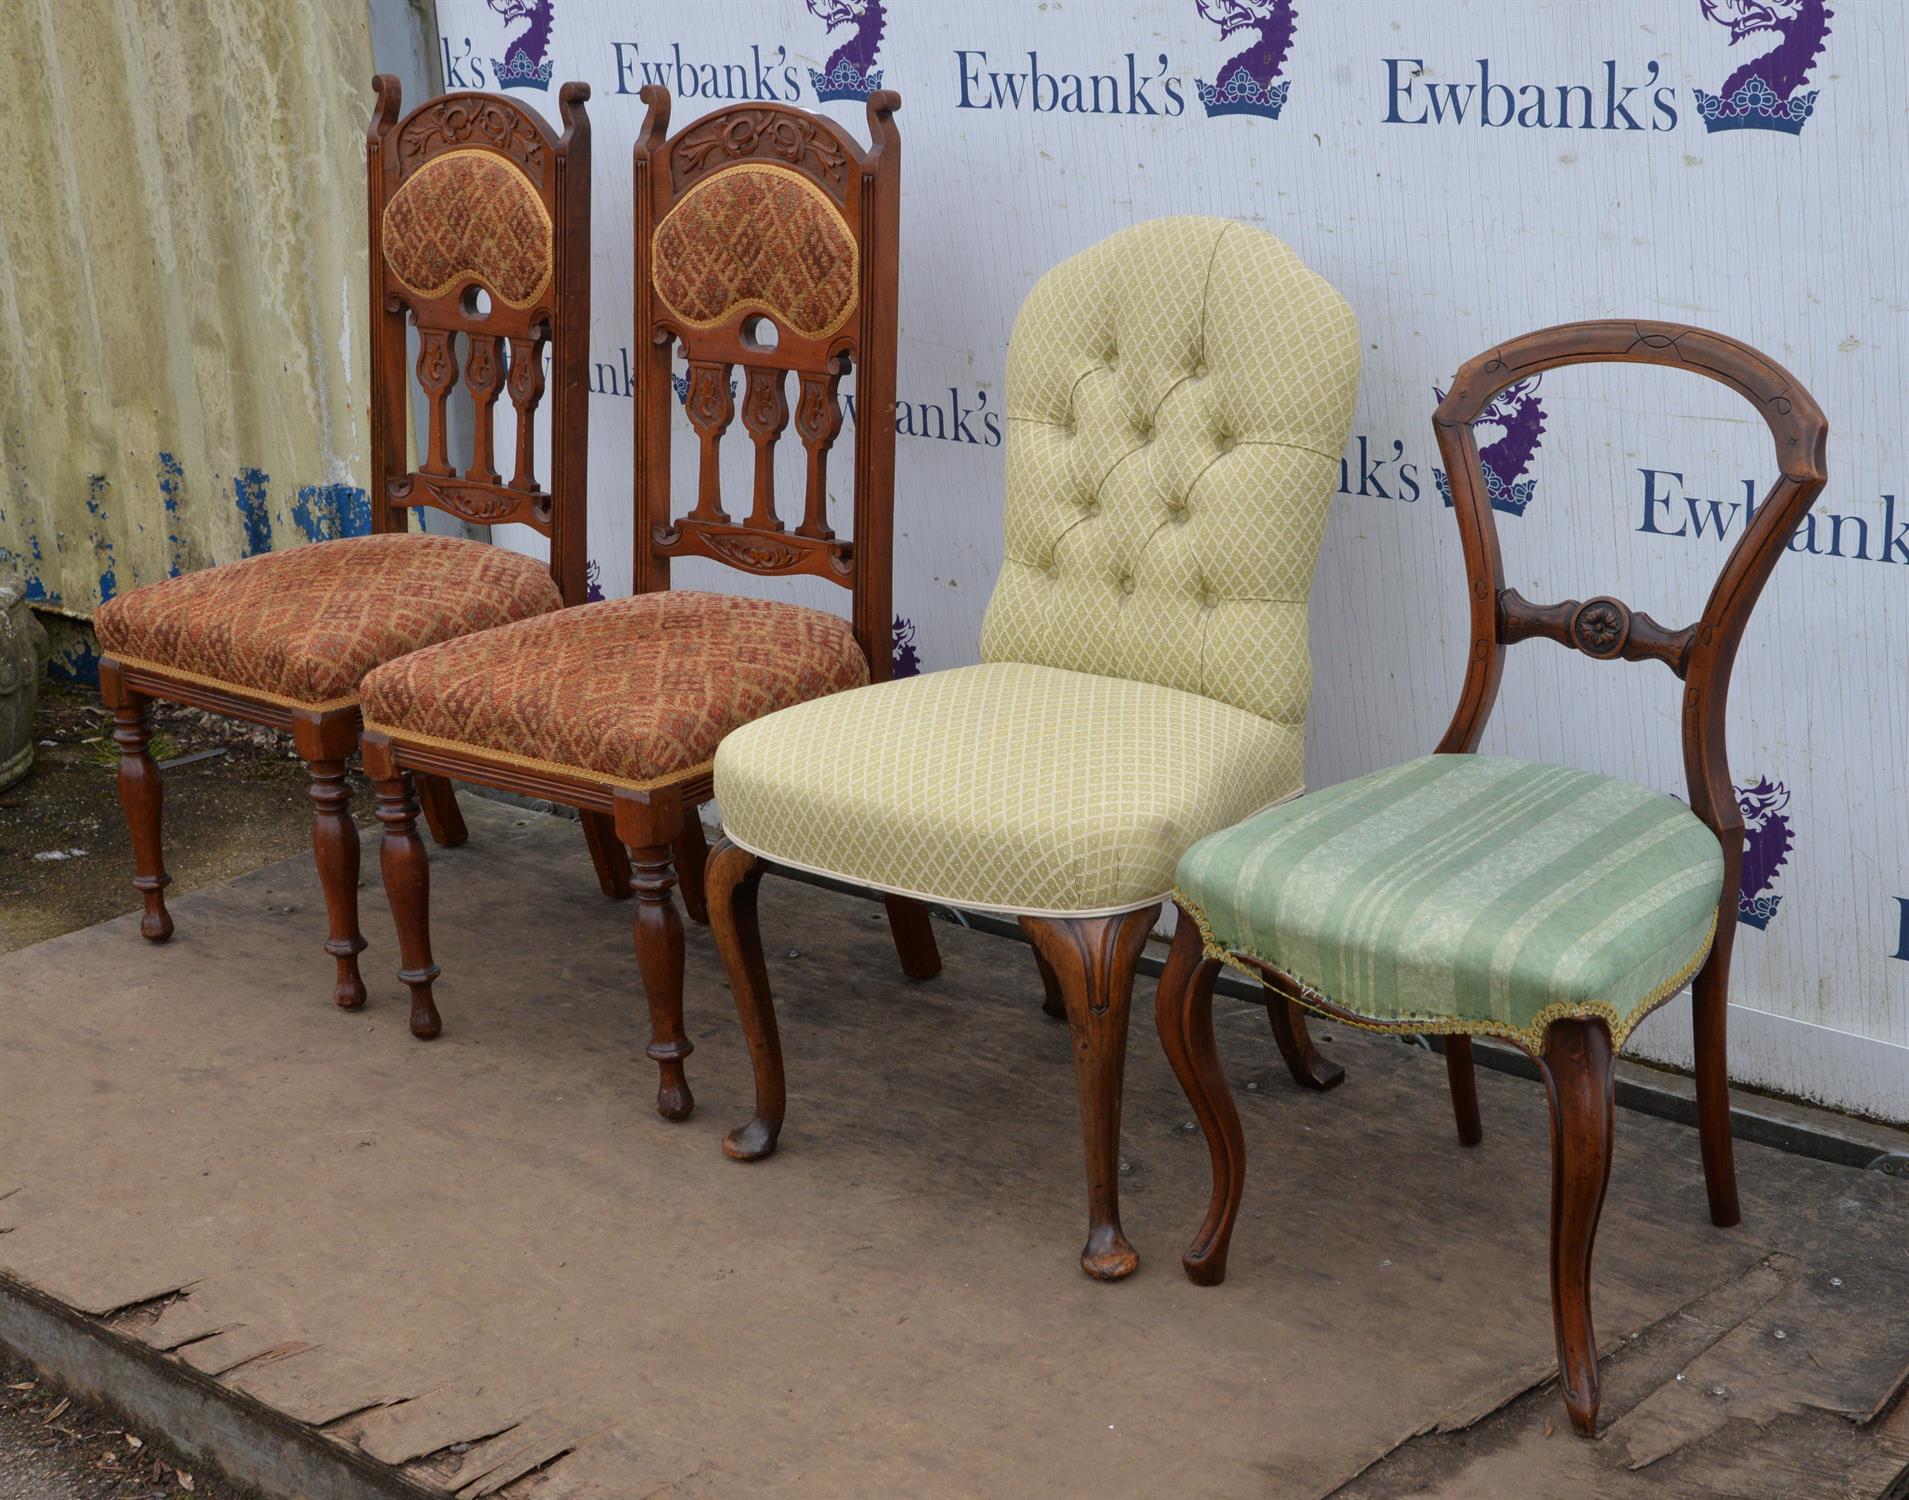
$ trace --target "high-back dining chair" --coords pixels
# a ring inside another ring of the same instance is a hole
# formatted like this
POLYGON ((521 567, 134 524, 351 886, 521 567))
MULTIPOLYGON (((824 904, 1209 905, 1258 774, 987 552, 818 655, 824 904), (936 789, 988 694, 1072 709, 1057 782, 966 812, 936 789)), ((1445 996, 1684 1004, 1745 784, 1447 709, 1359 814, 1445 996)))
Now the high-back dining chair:
MULTIPOLYGON (((782 1058, 755 916, 763 862, 818 872, 904 898, 1016 915, 1031 940, 1053 1012, 1064 1013, 1074 1036, 1089 1193, 1085 1272, 1111 1281, 1138 1264, 1120 1226, 1117 1195, 1120 1102, 1131 984, 1181 851, 1199 837, 1299 790, 1310 679, 1306 604, 1355 396, 1359 357, 1355 320, 1340 296, 1271 233, 1219 218, 1155 219, 1116 234, 1049 271, 1028 295, 1013 331, 1007 365, 1006 554, 981 634, 982 664, 881 684, 769 716, 732 734, 717 751, 715 781, 726 834, 710 863, 711 920, 753 1054, 756 1116, 724 1141, 731 1156, 753 1160, 774 1151, 785 1107, 782 1058)), ((932 935, 922 927, 910 973, 934 972, 932 935)))
POLYGON ((1771 359, 1724 335, 1662 322, 1598 321, 1553 327, 1515 339, 1467 362, 1433 416, 1463 543, 1472 625, 1466 673, 1457 711, 1435 754, 1313 794, 1200 841, 1181 860, 1175 889, 1182 920, 1158 993, 1158 1031, 1209 1141, 1215 1182, 1210 1210, 1183 1262, 1195 1282, 1220 1282, 1244 1180, 1244 1138, 1214 1045, 1210 998, 1220 964, 1232 964, 1312 1009, 1360 1027, 1442 1035, 1461 1144, 1481 1140, 1470 1038, 1494 1035, 1536 1058, 1549 1095, 1552 1128, 1551 1281, 1561 1386, 1577 1430, 1594 1434, 1600 1389, 1590 1303, 1591 1252, 1611 1163, 1615 1052, 1644 1017, 1692 981, 1700 1142, 1712 1222, 1726 1228, 1740 1219, 1731 1148, 1725 1023, 1744 829, 1726 758, 1726 698, 1737 645, 1764 583, 1825 482, 1826 420, 1807 390, 1771 359), (1508 385, 1562 365, 1631 362, 1692 371, 1731 386, 1755 407, 1773 436, 1780 475, 1730 553, 1697 622, 1674 630, 1610 597, 1536 606, 1505 584, 1493 511, 1471 424, 1508 385), (1682 740, 1689 802, 1585 771, 1474 753, 1497 694, 1506 645, 1541 636, 1600 660, 1661 661, 1683 682, 1682 740))
POLYGON ((632 854, 636 889, 635 950, 650 1006, 660 1114, 682 1120, 694 1105, 682 1065, 691 1051, 682 1020, 684 935, 672 894, 680 873, 690 915, 702 920, 703 832, 695 808, 711 797, 711 760, 724 734, 757 716, 889 675, 896 315, 900 148, 894 92, 869 97, 869 149, 827 118, 782 105, 726 106, 669 136, 670 93, 654 84, 642 91, 649 111, 633 156, 636 269, 635 595, 561 611, 409 655, 365 680, 366 768, 378 785, 384 879, 397 923, 416 1036, 438 1034, 424 845, 416 838, 412 776, 447 775, 554 800, 606 821, 632 854), (704 557, 756 576, 816 575, 850 591, 852 618, 772 600, 670 589, 670 564, 678 557, 704 557), (837 538, 826 510, 828 457, 843 421, 838 386, 852 367, 864 413, 854 437, 854 537, 837 538), (687 415, 698 435, 701 461, 695 506, 678 518, 671 504, 672 349, 688 357, 687 415), (724 509, 719 442, 735 416, 730 377, 742 368, 742 419, 756 459, 747 516, 724 509), (775 509, 775 450, 790 422, 789 373, 800 385, 793 420, 806 457, 802 519, 791 529, 775 509))
MULTIPOLYGON (((115 713, 119 790, 133 842, 144 938, 161 943, 172 935, 161 843, 161 779, 149 752, 151 701, 158 698, 289 731, 311 774, 315 852, 330 924, 325 949, 336 961, 335 1003, 357 1009, 367 997, 358 969, 358 841, 345 765, 360 743, 362 678, 380 663, 452 637, 552 611, 585 598, 586 333, 589 317, 589 132, 583 83, 562 88, 563 136, 511 99, 463 92, 430 99, 401 121, 398 80, 380 75, 368 146, 371 409, 370 534, 297 546, 143 586, 109 601, 96 613, 102 696, 115 713), (551 538, 551 564, 469 539, 409 531, 416 508, 432 507, 477 524, 523 521, 551 538), (447 462, 445 400, 457 378, 456 339, 467 341, 465 378, 479 409, 475 461, 461 475, 447 462), (408 463, 407 320, 420 335, 417 376, 430 401, 427 455, 414 473, 408 463), (543 352, 553 341, 552 431, 557 434, 547 485, 538 479, 530 418, 544 392, 543 352), (490 410, 504 387, 520 418, 513 474, 504 480, 491 453, 490 410)), ((448 783, 432 775, 420 787, 431 832, 441 845, 463 842, 465 827, 448 783)))

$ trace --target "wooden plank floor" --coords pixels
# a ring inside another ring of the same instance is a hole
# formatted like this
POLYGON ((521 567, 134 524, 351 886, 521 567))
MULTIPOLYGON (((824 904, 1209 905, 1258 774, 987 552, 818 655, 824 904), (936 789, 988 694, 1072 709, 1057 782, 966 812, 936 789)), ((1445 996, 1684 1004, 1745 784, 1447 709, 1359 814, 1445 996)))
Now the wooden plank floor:
POLYGON ((1324 1097, 1290 1086, 1258 1012, 1228 1006, 1221 1033, 1247 1125, 1250 1189, 1225 1287, 1194 1289, 1176 1261, 1205 1204, 1206 1153, 1151 1034, 1151 983, 1138 992, 1125 1121, 1125 1221, 1144 1263, 1127 1284, 1089 1284, 1074 1264, 1084 1224, 1077 1113, 1066 1028, 1042 1016, 1039 976, 1020 944, 943 925, 944 975, 920 986, 898 974, 879 906, 782 879, 765 883, 761 909, 792 1087, 782 1152, 750 1167, 721 1156, 720 1132, 748 1116, 748 1064, 706 931, 690 928, 688 994, 697 1113, 681 1126, 657 1119, 626 907, 600 898, 576 825, 467 798, 471 843, 432 855, 445 1036, 425 1045, 407 1036, 390 928, 367 849, 367 1011, 334 1010, 315 877, 298 859, 180 899, 174 943, 150 950, 123 919, 0 957, 0 1272, 434 1491, 472 1496, 1197 1495, 1881 1495, 1909 1462, 1909 1429, 1890 1403, 1909 1366, 1909 1181, 1743 1147, 1744 1227, 1708 1226, 1693 1133, 1625 1110, 1597 1259, 1598 1328, 1607 1352, 1606 1437, 1572 1438, 1553 1390, 1545 1259, 1548 1148, 1537 1086, 1484 1073, 1485 1144, 1457 1147, 1437 1058, 1393 1042, 1315 1027, 1349 1078, 1324 1097))

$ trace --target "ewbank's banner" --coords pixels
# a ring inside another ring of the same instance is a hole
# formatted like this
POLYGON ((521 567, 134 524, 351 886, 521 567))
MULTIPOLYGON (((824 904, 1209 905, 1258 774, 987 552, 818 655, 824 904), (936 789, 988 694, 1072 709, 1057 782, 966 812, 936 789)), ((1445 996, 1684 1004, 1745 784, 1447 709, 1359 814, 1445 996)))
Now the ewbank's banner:
MULTIPOLYGON (((1366 368, 1311 611, 1316 680, 1307 771, 1318 787, 1427 751, 1455 704, 1467 634, 1460 554, 1428 415, 1458 363, 1505 337, 1559 321, 1625 315, 1704 324, 1769 351, 1812 389, 1831 419, 1830 486, 1784 558, 1744 641, 1733 696, 1729 756, 1750 834, 1740 897, 1731 1055, 1737 1078, 1901 1120, 1909 1117, 1909 338, 1909 6, 1885 0, 1300 0, 437 0, 446 87, 507 90, 553 116, 559 83, 590 83, 596 177, 590 526, 593 578, 603 595, 627 592, 631 576, 630 155, 647 83, 671 89, 676 129, 726 103, 769 100, 829 112, 864 138, 868 91, 899 90, 904 147, 899 398, 892 412, 849 407, 850 421, 893 421, 899 434, 894 652, 900 674, 970 663, 1002 550, 1003 366, 1013 315, 1042 271, 1115 230, 1155 215, 1213 213, 1265 226, 1344 292, 1361 321, 1366 368)), ((1671 625, 1689 622, 1775 471, 1766 429, 1739 397, 1688 374, 1602 367, 1560 371, 1508 390, 1481 424, 1480 441, 1513 586, 1536 601, 1614 593, 1671 625)), ((1608 666, 1535 642, 1514 649, 1487 750, 1596 768, 1683 795, 1676 681, 1658 664, 1608 666)), ((680 585, 766 592, 840 610, 844 594, 678 564, 680 585)), ((1688 1060, 1687 1005, 1647 1022, 1633 1050, 1688 1060)), ((747 494, 748 444, 730 444, 732 492, 747 494)), ((697 445, 673 445, 686 486, 697 445)), ((849 530, 845 490, 830 520, 849 530)))

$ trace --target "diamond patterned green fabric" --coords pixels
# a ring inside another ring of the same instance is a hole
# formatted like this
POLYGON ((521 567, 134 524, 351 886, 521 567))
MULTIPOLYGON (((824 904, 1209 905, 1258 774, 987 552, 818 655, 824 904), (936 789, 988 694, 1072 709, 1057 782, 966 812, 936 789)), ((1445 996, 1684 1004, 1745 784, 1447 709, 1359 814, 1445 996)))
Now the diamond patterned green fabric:
POLYGON ((1499 1034, 1540 1052, 1546 1026, 1563 1016, 1602 1017, 1620 1044, 1636 1022, 1690 979, 1711 947, 1723 881, 1722 851, 1715 836, 1683 803, 1647 788, 1570 768, 1498 757, 1436 754, 1309 795, 1197 842, 1179 862, 1176 894, 1201 925, 1212 956, 1249 955, 1290 977, 1332 1012, 1381 1026, 1430 1032, 1499 1034))

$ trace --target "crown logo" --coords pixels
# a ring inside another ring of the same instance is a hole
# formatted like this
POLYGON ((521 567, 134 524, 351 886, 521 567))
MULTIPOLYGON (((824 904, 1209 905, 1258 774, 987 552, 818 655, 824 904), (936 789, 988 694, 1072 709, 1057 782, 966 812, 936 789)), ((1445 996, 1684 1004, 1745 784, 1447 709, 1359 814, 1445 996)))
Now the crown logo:
POLYGON ((864 74, 851 59, 844 57, 828 73, 812 68, 808 69, 812 87, 818 101, 862 101, 882 86, 883 70, 877 66, 864 74))
POLYGON ((537 64, 526 51, 519 49, 511 52, 505 60, 492 59, 494 78, 500 88, 509 89, 530 88, 547 91, 553 75, 553 65, 549 60, 537 64))
POLYGON ((1708 132, 1744 129, 1765 129, 1797 136, 1812 113, 1820 91, 1816 90, 1782 99, 1758 76, 1753 76, 1726 98, 1694 89, 1698 110, 1708 132))
POLYGON ((1283 80, 1271 86, 1261 86, 1241 69, 1230 76, 1223 87, 1217 87, 1202 80, 1195 79, 1196 92, 1209 117, 1233 114, 1250 114, 1278 120, 1288 95, 1291 80, 1283 80))

